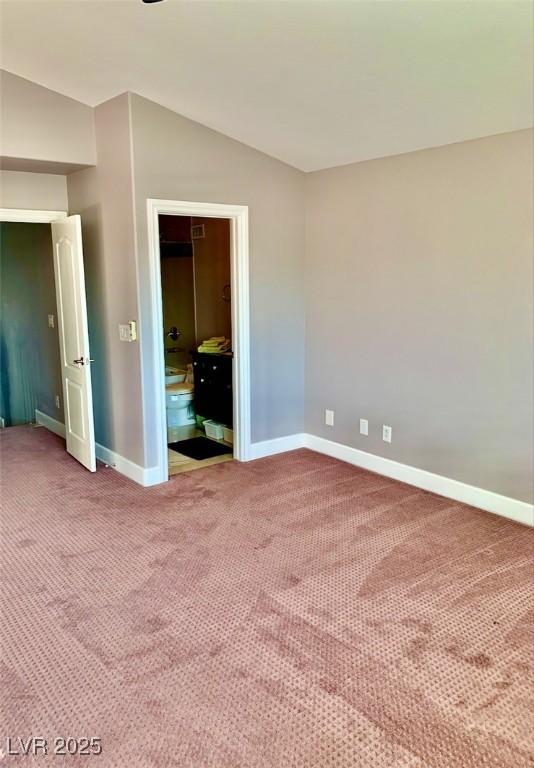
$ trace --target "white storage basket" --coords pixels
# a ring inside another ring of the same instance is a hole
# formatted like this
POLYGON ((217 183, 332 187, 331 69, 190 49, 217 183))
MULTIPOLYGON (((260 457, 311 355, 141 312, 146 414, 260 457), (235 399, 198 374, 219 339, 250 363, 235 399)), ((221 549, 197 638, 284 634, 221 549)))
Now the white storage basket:
POLYGON ((203 427, 205 428, 206 436, 218 440, 223 440, 223 425, 219 423, 212 420, 207 420, 203 422, 203 427))

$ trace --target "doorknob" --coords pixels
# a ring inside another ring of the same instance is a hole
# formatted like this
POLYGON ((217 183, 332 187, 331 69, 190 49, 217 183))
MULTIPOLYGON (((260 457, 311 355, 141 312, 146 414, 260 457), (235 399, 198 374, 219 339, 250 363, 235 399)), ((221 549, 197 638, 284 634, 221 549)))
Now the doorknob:
POLYGON ((90 358, 85 358, 81 357, 72 361, 74 362, 72 363, 79 365, 84 365, 87 363, 94 362, 94 359, 90 358))

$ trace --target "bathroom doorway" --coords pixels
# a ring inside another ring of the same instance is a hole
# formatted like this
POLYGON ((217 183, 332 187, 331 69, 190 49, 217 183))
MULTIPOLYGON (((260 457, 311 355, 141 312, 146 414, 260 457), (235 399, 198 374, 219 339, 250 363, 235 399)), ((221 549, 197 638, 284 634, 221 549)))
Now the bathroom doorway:
POLYGON ((226 218, 169 215, 161 214, 158 219, 162 303, 168 467, 169 476, 233 460, 233 430, 232 321, 230 221, 226 218))
POLYGON ((162 297, 159 216, 215 218, 228 220, 230 228, 230 274, 231 354, 228 358, 232 371, 233 456, 235 460, 246 461, 250 459, 251 448, 250 358, 249 257, 248 207, 244 205, 154 199, 148 198, 147 203, 148 245, 147 281, 140 285, 140 300, 151 313, 148 321, 149 337, 145 337, 146 362, 144 368, 145 373, 146 413, 151 415, 151 436, 157 446, 157 463, 152 469, 153 482, 165 482, 169 479, 168 460, 164 330, 162 297))

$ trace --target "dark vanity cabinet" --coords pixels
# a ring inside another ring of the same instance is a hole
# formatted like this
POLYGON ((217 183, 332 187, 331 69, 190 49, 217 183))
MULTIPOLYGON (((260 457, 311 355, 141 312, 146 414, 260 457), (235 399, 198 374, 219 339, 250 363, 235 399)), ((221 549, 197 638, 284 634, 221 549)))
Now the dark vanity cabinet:
POLYGON ((226 354, 214 354, 194 352, 193 357, 194 389, 194 405, 196 414, 203 417, 217 421, 232 428, 233 420, 232 373, 232 355, 226 354))

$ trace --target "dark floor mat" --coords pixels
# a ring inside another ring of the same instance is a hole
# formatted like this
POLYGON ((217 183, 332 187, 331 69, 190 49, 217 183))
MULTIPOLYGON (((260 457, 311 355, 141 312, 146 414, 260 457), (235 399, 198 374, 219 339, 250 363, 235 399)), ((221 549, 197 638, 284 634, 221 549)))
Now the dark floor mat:
POLYGON ((232 447, 227 446, 205 437, 196 437, 194 438, 167 444, 170 449, 196 460, 201 460, 221 455, 232 453, 233 451, 232 447))

